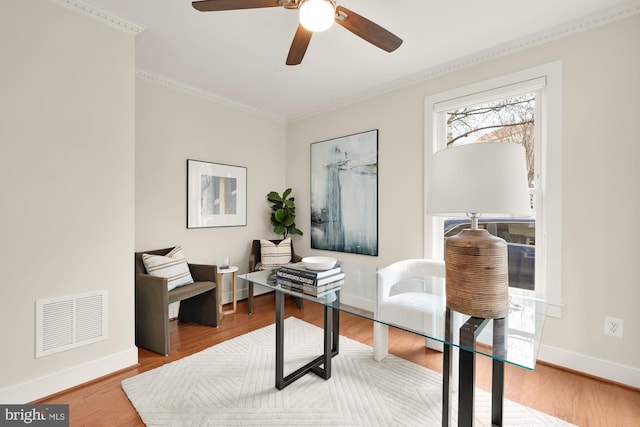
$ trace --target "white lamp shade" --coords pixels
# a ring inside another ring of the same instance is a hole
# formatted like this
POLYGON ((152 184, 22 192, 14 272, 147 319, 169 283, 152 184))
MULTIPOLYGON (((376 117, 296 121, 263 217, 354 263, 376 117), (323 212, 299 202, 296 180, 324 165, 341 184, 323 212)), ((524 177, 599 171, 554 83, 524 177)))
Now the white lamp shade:
POLYGON ((491 142, 467 144, 444 149, 434 153, 432 160, 426 208, 428 214, 450 217, 464 217, 471 213, 488 217, 523 217, 531 215, 528 186, 525 152, 522 145, 514 143, 491 142))
POLYGON ((299 11, 299 17, 301 25, 305 27, 307 30, 316 32, 320 31, 324 31, 328 29, 333 25, 335 18, 335 5, 329 0, 306 0, 301 5, 299 11))

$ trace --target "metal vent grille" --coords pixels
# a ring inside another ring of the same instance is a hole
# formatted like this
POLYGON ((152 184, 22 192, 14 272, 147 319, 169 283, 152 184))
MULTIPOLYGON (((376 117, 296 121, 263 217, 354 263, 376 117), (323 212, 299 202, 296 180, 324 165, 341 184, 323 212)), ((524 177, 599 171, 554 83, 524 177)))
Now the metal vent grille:
POLYGON ((51 299, 36 300, 36 358, 52 354, 107 339, 107 289, 84 294, 80 294, 51 299))
POLYGON ((53 349, 70 345, 74 343, 73 334, 73 300, 62 300, 60 301, 53 301, 42 306, 42 314, 43 318, 42 323, 42 350, 46 352, 53 349))

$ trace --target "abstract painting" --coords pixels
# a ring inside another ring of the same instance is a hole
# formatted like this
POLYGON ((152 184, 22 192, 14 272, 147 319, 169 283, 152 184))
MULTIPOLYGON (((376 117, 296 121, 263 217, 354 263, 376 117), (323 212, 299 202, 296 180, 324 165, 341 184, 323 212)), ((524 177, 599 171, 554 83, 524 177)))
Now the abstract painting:
POLYGON ((378 256, 378 129, 311 144, 311 246, 315 249, 378 256))

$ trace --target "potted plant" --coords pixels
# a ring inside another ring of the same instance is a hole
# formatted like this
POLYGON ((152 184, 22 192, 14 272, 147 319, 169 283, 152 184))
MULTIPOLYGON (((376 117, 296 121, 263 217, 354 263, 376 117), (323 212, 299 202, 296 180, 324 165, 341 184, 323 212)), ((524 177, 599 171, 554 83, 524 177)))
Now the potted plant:
POLYGON ((267 196, 268 201, 272 204, 271 209, 272 211, 270 220, 275 233, 283 235, 283 240, 290 234, 303 235, 303 232, 296 227, 295 222, 295 198, 290 196, 292 189, 288 188, 283 192, 282 197, 277 191, 271 191, 267 196))

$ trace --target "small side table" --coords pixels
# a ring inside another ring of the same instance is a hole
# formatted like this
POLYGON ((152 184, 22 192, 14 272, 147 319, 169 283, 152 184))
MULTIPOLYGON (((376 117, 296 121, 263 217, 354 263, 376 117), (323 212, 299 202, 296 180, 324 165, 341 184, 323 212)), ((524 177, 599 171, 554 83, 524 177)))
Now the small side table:
POLYGON ((219 310, 220 319, 227 314, 235 313, 237 308, 236 287, 236 275, 238 270, 238 266, 230 266, 226 268, 218 268, 217 273, 218 296, 219 310), (222 301, 223 275, 228 273, 232 273, 232 283, 233 287, 232 291, 233 305, 233 309, 225 311, 222 310, 222 301))

